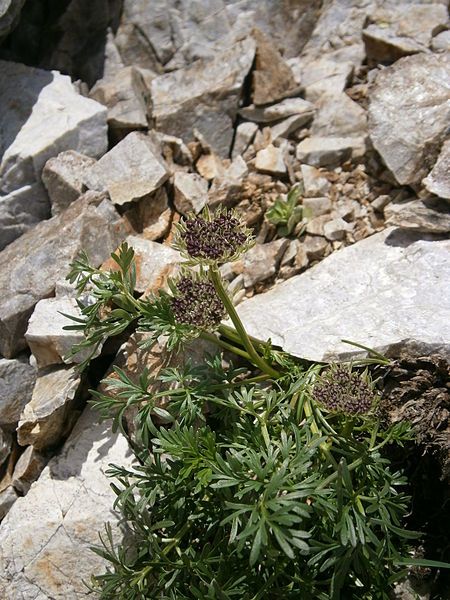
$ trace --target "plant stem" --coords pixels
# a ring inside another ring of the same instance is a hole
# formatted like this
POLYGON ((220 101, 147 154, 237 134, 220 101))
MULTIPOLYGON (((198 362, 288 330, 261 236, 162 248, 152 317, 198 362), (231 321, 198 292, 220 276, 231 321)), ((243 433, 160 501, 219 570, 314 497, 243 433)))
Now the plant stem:
POLYGON ((244 358, 248 360, 252 360, 249 354, 240 348, 239 348, 220 339, 216 336, 207 332, 201 332, 200 337, 203 339, 214 343, 220 347, 244 358))
MULTIPOLYGON (((304 402, 303 409, 306 417, 311 419, 311 429, 312 433, 320 436, 321 432, 317 425, 311 405, 310 401, 307 397, 304 402)), ((326 442, 322 442, 319 446, 321 450, 326 457, 333 466, 333 467, 337 469, 338 465, 336 461, 332 455, 326 442)))
POLYGON ((237 333, 252 362, 264 372, 274 378, 278 378, 281 374, 274 369, 257 353, 243 325, 231 300, 223 287, 220 274, 217 268, 211 267, 210 272, 212 281, 216 290, 226 309, 235 327, 237 333))

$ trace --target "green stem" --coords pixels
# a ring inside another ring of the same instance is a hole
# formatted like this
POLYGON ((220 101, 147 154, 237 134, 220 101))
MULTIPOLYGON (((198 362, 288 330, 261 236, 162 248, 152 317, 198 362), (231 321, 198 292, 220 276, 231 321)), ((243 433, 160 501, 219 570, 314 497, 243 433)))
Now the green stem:
MULTIPOLYGON (((316 489, 317 490, 325 488, 328 484, 333 482, 337 477, 338 475, 337 471, 336 471, 329 476, 318 485, 316 489)), ((349 471, 351 471, 355 469, 362 464, 363 460, 360 458, 354 461, 347 467, 349 471)))
POLYGON ((216 336, 207 332, 201 332, 200 337, 203 339, 214 343, 220 347, 244 358, 248 360, 252 360, 249 354, 243 350, 231 344, 220 339, 216 336))
MULTIPOLYGON (((321 436, 321 432, 317 425, 311 405, 310 400, 306 397, 303 407, 306 418, 311 418, 311 429, 312 433, 321 436)), ((333 466, 336 470, 338 468, 338 464, 332 455, 326 442, 322 442, 319 446, 321 450, 325 456, 333 466)))
POLYGON ((231 300, 223 287, 220 274, 217 268, 213 267, 210 270, 211 278, 216 290, 226 309, 233 323, 243 345, 247 351, 254 365, 258 367, 264 372, 274 378, 278 378, 281 374, 271 367, 256 351, 243 325, 231 300))

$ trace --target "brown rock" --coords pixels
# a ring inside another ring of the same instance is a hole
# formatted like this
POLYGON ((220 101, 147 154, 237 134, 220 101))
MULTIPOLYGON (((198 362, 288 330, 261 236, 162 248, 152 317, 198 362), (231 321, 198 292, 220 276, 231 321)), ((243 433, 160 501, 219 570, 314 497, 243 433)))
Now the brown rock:
POLYGON ((12 482, 15 489, 23 494, 27 493, 32 483, 37 480, 46 463, 45 457, 32 446, 28 446, 22 454, 17 462, 13 473, 12 482))

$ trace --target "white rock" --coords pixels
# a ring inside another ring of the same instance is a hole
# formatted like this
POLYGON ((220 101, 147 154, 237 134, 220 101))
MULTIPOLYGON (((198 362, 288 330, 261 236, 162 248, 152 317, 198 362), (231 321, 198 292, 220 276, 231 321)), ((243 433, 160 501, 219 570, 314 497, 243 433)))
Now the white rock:
POLYGON ((303 208, 304 206, 305 212, 304 217, 308 218, 310 216, 314 217, 323 215, 330 212, 332 208, 332 203, 330 198, 326 197, 304 197, 302 203, 303 208))
POLYGON ((285 251, 289 244, 289 240, 285 239, 281 239, 265 244, 257 244, 250 249, 246 254, 244 258, 244 284, 246 288, 252 287, 255 283, 266 280, 275 274, 278 266, 285 251))
POLYGON ((439 156, 433 168, 428 175, 422 182, 428 191, 442 198, 450 199, 450 140, 447 140, 443 145, 439 156))
POLYGON ((21 356, 11 360, 0 358, 0 426, 5 426, 9 428, 14 428, 25 405, 30 401, 33 389, 36 379, 36 369, 30 365, 26 356, 21 356))
POLYGON ((298 116, 303 115, 304 123, 311 119, 314 114, 314 104, 301 98, 287 98, 278 103, 265 107, 256 107, 253 105, 240 109, 239 114, 245 118, 258 123, 268 123, 281 120, 295 115, 298 116))
POLYGON ((353 228, 354 224, 348 223, 342 218, 338 217, 329 221, 324 224, 324 234, 327 239, 331 241, 335 241, 344 239, 346 232, 351 231, 353 228))
POLYGON ((310 61, 305 61, 301 73, 301 83, 305 91, 305 98, 311 102, 316 102, 323 94, 336 94, 344 91, 350 80, 353 75, 354 67, 351 62, 331 60, 330 58, 325 57, 310 61))
POLYGON ((408 229, 424 232, 440 234, 448 234, 450 231, 450 206, 445 200, 433 197, 422 199, 410 199, 390 203, 384 210, 384 215, 386 220, 386 224, 408 229))
POLYGON ((345 92, 331 94, 325 94, 320 98, 316 104, 316 113, 311 128, 311 135, 328 136, 362 136, 367 135, 367 119, 366 112, 360 105, 354 102, 345 92))
POLYGON ((82 580, 89 580, 92 573, 104 572, 106 562, 91 551, 90 546, 99 544, 98 534, 103 532, 105 521, 113 521, 112 528, 116 541, 120 538, 121 532, 111 508, 116 497, 105 474, 111 463, 130 466, 128 444, 121 435, 111 433, 111 426, 109 422, 98 423, 98 415, 88 408, 83 413, 61 453, 50 461, 38 480, 31 488, 25 498, 19 498, 9 512, 0 529, 0 597, 6 600, 50 600, 84 599, 87 590, 82 580))
POLYGON ((301 127, 305 124, 305 119, 303 115, 294 115, 283 120, 276 124, 270 127, 271 133, 272 141, 276 141, 280 138, 288 138, 291 134, 296 132, 301 127))
POLYGON ((301 164, 301 171, 303 179, 304 195, 307 198, 311 197, 314 198, 323 196, 329 191, 331 184, 321 173, 319 170, 312 166, 305 164, 301 164))
POLYGON ((287 168, 284 160, 282 148, 276 147, 271 144, 265 148, 257 152, 255 164, 256 169, 261 172, 273 175, 282 175, 287 173, 287 168))
POLYGON ((251 122, 244 122, 239 124, 236 131, 232 154, 233 159, 240 155, 242 155, 248 147, 252 141, 258 129, 258 124, 251 122))
POLYGON ((174 203, 177 210, 184 215, 193 212, 197 214, 203 209, 207 202, 208 198, 208 182, 199 175, 194 173, 188 173, 181 171, 176 171, 173 179, 174 193, 174 203))
POLYGON ((80 374, 72 367, 52 367, 39 372, 30 402, 26 404, 21 414, 17 430, 18 441, 20 445, 32 444, 37 450, 50 447, 58 442, 62 436, 68 421, 69 414, 74 402, 81 380, 80 374))
POLYGON ((450 51, 450 31, 446 30, 439 33, 432 39, 431 44, 431 49, 436 52, 444 51, 450 51))
POLYGON ((297 257, 296 262, 303 261, 303 254, 306 255, 307 261, 305 262, 315 261, 323 259, 329 247, 329 245, 325 238, 318 235, 307 235, 302 239, 299 251, 297 257))
POLYGON ((450 299, 447 292, 450 270, 448 258, 450 247, 449 240, 421 239, 419 235, 391 228, 336 252, 314 267, 267 292, 244 302, 239 306, 238 311, 250 334, 262 339, 271 338, 273 342, 294 355, 316 361, 354 356, 360 352, 340 340, 348 339, 382 352, 405 347, 421 355, 436 351, 450 357, 450 323, 448 316, 450 309, 450 299))
POLYGON ((232 162, 228 168, 222 168, 215 178, 208 192, 208 203, 210 207, 214 208, 220 205, 230 207, 238 203, 241 199, 242 188, 246 177, 248 173, 248 167, 244 160, 241 156, 237 156, 232 162))
POLYGON ((150 137, 138 132, 132 132, 102 157, 87 173, 85 183, 91 189, 99 191, 108 191, 113 203, 117 205, 122 205, 128 202, 135 201, 156 190, 169 178, 169 170, 158 149, 150 137))
POLYGON ((300 161, 312 166, 336 166, 348 160, 353 157, 359 157, 363 155, 365 151, 365 137, 333 137, 311 136, 301 141, 297 146, 296 155, 300 161))

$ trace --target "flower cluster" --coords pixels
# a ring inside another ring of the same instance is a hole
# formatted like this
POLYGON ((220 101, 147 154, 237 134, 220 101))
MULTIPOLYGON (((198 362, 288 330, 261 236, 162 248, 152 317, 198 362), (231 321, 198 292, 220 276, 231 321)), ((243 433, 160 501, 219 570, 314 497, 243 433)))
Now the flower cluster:
POLYGON ((359 373, 351 370, 351 366, 341 365, 332 365, 321 377, 313 389, 313 399, 330 411, 335 412, 340 412, 351 415, 363 414, 369 412, 373 405, 375 397, 373 387, 367 376, 363 376, 359 373))
POLYGON ((216 291, 212 282, 207 279, 194 278, 187 276, 182 276, 176 283, 174 288, 175 294, 171 301, 171 308, 176 321, 179 323, 209 330, 215 329, 218 326, 225 315, 225 309, 216 291))
POLYGON ((237 258, 250 247, 252 240, 250 233, 234 214, 230 211, 217 212, 213 216, 207 210, 201 215, 190 217, 179 225, 177 238, 174 245, 178 249, 188 258, 207 263, 224 263, 237 258))

